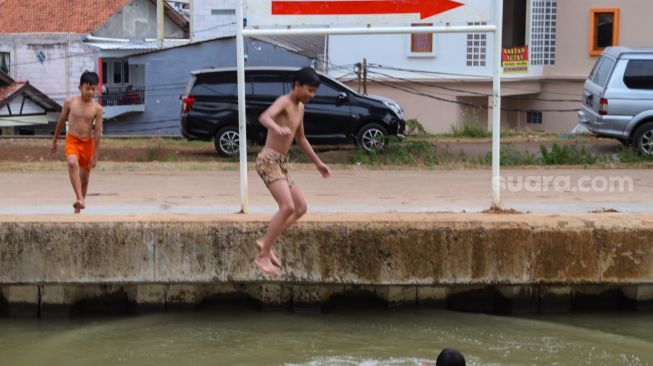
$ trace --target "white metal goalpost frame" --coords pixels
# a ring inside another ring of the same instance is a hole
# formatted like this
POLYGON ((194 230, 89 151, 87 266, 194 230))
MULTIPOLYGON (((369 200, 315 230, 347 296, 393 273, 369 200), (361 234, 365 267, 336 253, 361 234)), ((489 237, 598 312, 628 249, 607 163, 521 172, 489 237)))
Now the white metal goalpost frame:
POLYGON ((466 26, 376 27, 345 27, 321 28, 244 29, 244 0, 239 0, 236 9, 237 90, 238 100, 239 130, 239 156, 241 207, 241 213, 247 214, 249 210, 248 203, 247 149, 246 126, 245 77, 244 37, 283 35, 332 35, 389 34, 445 33, 494 33, 493 67, 492 123, 492 206, 500 206, 500 134, 501 104, 501 86, 502 44, 503 0, 495 0, 494 18, 496 25, 466 26))

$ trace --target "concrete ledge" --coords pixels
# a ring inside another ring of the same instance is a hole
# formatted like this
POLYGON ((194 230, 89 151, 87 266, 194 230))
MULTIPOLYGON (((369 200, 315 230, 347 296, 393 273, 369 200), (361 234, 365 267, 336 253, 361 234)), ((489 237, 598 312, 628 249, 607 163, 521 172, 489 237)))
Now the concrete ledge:
POLYGON ((506 312, 554 311, 584 306, 586 299, 604 298, 607 305, 617 301, 621 306, 630 308, 653 301, 653 222, 649 215, 507 215, 449 214, 391 215, 367 215, 313 216, 296 224, 279 239, 276 250, 285 265, 280 282, 263 276, 252 262, 258 251, 254 244, 265 228, 267 217, 183 217, 95 218, 89 217, 7 218, 0 223, 0 309, 23 309, 29 314, 69 307, 89 299, 113 296, 115 301, 160 308, 197 304, 209 298, 250 298, 260 303, 277 306, 324 304, 332 295, 345 292, 352 287, 364 288, 390 305, 432 303, 463 310, 506 312), (36 308, 11 307, 17 304, 37 304, 36 308))

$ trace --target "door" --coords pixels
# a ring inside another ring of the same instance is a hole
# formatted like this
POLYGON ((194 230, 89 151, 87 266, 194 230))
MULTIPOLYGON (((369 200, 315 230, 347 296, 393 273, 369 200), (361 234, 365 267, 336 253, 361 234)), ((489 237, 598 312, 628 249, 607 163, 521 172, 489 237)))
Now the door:
POLYGON ((323 80, 316 93, 316 95, 310 102, 305 105, 305 113, 304 120, 305 134, 309 140, 320 142, 340 142, 346 140, 351 131, 354 122, 351 113, 350 94, 323 80))

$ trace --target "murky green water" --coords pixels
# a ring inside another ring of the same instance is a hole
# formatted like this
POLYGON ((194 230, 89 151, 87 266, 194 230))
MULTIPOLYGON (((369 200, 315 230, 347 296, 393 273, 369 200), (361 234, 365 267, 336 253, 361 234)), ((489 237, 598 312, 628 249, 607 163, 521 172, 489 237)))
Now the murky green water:
POLYGON ((0 365, 15 366, 32 365, 157 365, 417 365, 421 363, 432 365, 439 350, 445 347, 453 347, 462 351, 471 365, 653 365, 653 313, 566 314, 553 316, 509 317, 458 313, 432 309, 344 310, 331 311, 324 314, 299 314, 287 312, 259 311, 246 308, 238 310, 215 309, 190 313, 171 313, 131 317, 60 320, 14 319, 0 318, 0 365))

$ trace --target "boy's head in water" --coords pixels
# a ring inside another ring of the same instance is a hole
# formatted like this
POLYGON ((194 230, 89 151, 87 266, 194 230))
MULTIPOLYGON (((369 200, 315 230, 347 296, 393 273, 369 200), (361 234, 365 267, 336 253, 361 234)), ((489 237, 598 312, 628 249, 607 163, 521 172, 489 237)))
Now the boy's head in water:
POLYGON ((465 366, 466 364, 465 359, 459 351, 452 349, 444 349, 438 356, 436 362, 436 366, 465 366))
POLYGON ((299 101, 306 103, 313 98, 320 84, 320 80, 319 76, 315 70, 309 67, 304 67, 296 72, 292 81, 293 88, 292 92, 299 101))

